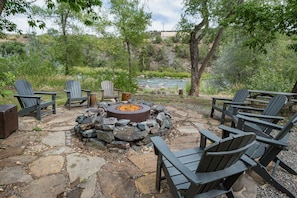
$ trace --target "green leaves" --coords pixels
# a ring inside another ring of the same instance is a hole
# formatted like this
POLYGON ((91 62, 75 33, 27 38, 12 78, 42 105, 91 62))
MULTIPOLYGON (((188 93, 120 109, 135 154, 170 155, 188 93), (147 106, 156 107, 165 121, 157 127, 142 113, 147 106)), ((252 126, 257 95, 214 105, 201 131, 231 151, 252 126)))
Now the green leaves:
MULTIPOLYGON (((18 32, 21 33, 21 31, 17 29, 17 27, 15 23, 6 18, 12 15, 21 14, 27 15, 29 25, 32 27, 37 27, 42 29, 45 27, 45 23, 42 21, 33 19, 32 16, 33 1, 15 0, 7 0, 4 4, 3 10, 0 9, 0 31, 18 32)), ((72 11, 78 13, 88 13, 92 18, 92 20, 96 20, 97 18, 94 8, 102 5, 102 1, 100 0, 74 0, 76 1, 70 0, 57 0, 58 5, 62 3, 63 3, 67 4, 72 11)), ((57 5, 54 0, 44 0, 46 5, 48 9, 54 9, 57 5)), ((90 24, 90 21, 86 21, 86 24, 90 24)))

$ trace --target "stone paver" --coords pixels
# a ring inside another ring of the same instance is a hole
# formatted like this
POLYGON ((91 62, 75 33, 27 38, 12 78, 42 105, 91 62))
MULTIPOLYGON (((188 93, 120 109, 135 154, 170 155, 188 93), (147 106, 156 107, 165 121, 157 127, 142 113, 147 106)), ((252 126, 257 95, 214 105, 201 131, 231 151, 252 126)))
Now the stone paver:
POLYGON ((29 168, 31 172, 34 176, 39 177, 51 174, 59 173, 63 167, 64 163, 65 160, 63 156, 45 156, 47 157, 42 157, 36 160, 29 165, 29 168), (40 168, 41 167, 43 168, 40 168))
MULTIPOLYGON (((126 153, 127 157, 123 154, 110 153, 103 151, 90 155, 82 153, 79 148, 70 147, 71 143, 71 130, 76 125, 75 118, 86 110, 83 108, 74 108, 70 111, 62 107, 58 107, 56 115, 49 115, 42 118, 42 121, 38 121, 33 117, 23 117, 19 119, 19 131, 12 134, 7 138, 0 141, 0 198, 4 197, 8 194, 10 198, 27 197, 38 198, 43 197, 56 198, 66 194, 69 197, 74 197, 89 198, 93 197, 100 198, 123 198, 140 197, 149 198, 153 197, 158 198, 171 198, 172 196, 165 181, 161 183, 161 192, 156 192, 155 185, 155 179, 156 157, 152 149, 147 150, 146 153, 126 153), (12 188, 7 192, 4 186, 12 184, 12 188), (106 160, 106 155, 111 155, 117 157, 108 157, 106 160), (42 131, 32 131, 39 128, 42 131), (22 185, 17 187, 17 182, 22 185)), ((205 128, 215 132, 220 122, 214 119, 206 119, 204 115, 193 110, 169 105, 164 107, 172 113, 172 119, 175 124, 173 131, 177 133, 175 137, 168 142, 168 146, 173 150, 179 150, 198 146, 200 138, 199 129, 205 128)), ((256 197, 256 186, 252 179, 245 177, 244 180, 245 185, 244 189, 237 193, 239 196, 249 198, 256 197)))
POLYGON ((106 162, 103 158, 95 157, 93 157, 83 154, 77 153, 67 155, 66 161, 67 159, 67 164, 66 168, 69 175, 70 183, 74 182, 76 179, 80 179, 80 181, 87 179, 92 175, 98 172, 101 168, 106 162))
POLYGON ((27 198, 39 198, 43 197, 50 198, 56 198, 58 194, 59 194, 63 193, 67 186, 67 178, 62 174, 54 174, 56 175, 51 175, 39 178, 34 180, 27 185, 21 189, 22 195, 22 197, 27 198))
POLYGON ((0 178, 0 185, 6 184, 10 184, 20 182, 29 182, 33 180, 33 178, 28 174, 26 172, 22 167, 18 166, 15 166, 11 167, 4 167, 0 172, 1 177, 0 178))
POLYGON ((50 146, 55 147, 61 146, 65 146, 65 131, 59 131, 57 132, 49 133, 47 136, 42 139, 42 143, 43 143, 50 146))

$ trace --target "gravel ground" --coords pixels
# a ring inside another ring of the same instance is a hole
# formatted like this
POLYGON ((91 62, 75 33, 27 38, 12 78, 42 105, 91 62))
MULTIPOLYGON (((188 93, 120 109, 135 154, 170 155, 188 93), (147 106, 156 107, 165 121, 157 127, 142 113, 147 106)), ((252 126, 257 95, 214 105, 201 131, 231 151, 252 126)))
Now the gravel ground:
MULTIPOLYGON (((297 155, 296 157, 297 149, 297 129, 296 125, 293 129, 293 131, 289 140, 289 147, 288 151, 284 151, 279 154, 279 157, 288 165, 295 170, 297 170, 297 155)), ((279 167, 276 172, 276 177, 278 182, 280 183, 294 194, 297 196, 297 175, 292 175, 290 174, 280 167, 279 167)), ((279 191, 278 191, 272 186, 268 184, 260 184, 259 182, 257 190, 257 197, 262 198, 267 198, 278 197, 282 198, 287 196, 279 191)))

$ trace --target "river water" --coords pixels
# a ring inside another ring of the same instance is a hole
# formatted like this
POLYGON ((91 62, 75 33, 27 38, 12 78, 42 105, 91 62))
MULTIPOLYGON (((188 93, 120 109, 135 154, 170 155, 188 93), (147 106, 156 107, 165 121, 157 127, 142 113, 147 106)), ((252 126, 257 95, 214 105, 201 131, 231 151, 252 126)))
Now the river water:
POLYGON ((138 85, 139 87, 150 88, 170 88, 185 89, 186 87, 187 82, 191 81, 189 80, 191 79, 182 79, 164 78, 139 78, 138 81, 138 85))

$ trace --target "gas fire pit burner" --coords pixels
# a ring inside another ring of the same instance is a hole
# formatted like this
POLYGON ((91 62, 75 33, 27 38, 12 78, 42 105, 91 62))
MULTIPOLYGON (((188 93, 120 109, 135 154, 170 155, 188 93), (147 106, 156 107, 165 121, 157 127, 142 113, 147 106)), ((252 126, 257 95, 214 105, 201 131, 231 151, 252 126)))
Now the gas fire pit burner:
POLYGON ((114 117, 118 119, 128 119, 133 122, 141 122, 147 120, 150 116, 150 107, 146 105, 140 104, 115 104, 117 105, 112 105, 108 107, 107 108, 107 117, 114 117))

